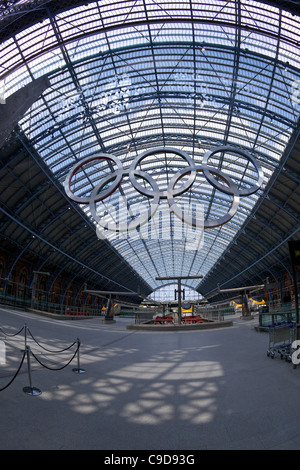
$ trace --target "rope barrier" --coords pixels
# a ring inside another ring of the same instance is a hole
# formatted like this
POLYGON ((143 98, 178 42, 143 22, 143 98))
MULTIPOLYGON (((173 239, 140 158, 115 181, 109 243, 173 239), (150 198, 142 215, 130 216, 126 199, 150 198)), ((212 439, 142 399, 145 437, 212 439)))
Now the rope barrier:
POLYGON ((31 372, 31 368, 30 355, 43 367, 47 369, 56 371, 61 370, 67 367, 74 359, 77 354, 77 368, 72 368, 73 372, 78 373, 83 373, 86 371, 80 368, 80 361, 79 356, 80 342, 79 338, 69 346, 63 349, 54 351, 48 349, 44 347, 36 340, 26 324, 15 334, 6 334, 0 327, 0 329, 6 336, 11 337, 17 336, 19 334, 25 329, 25 349, 19 366, 15 374, 8 384, 4 387, 0 388, 0 392, 8 388, 15 379, 20 371, 24 361, 26 355, 27 359, 29 382, 29 386, 23 388, 24 393, 35 396, 42 394, 41 390, 37 388, 32 386, 31 372), (38 358, 31 350, 27 343, 27 331, 35 343, 40 347, 50 353, 59 353, 64 352, 68 350, 77 343, 77 347, 71 359, 64 365, 60 367, 56 368, 52 368, 42 363, 38 358))
POLYGON ((52 368, 48 366, 47 366, 40 361, 32 351, 31 352, 32 355, 37 362, 43 367, 44 367, 49 370, 61 370, 68 366, 71 363, 78 352, 78 349, 80 348, 77 348, 74 354, 70 360, 64 366, 57 368, 52 368))
POLYGON ((9 334, 5 332, 1 327, 0 330, 5 336, 12 337, 19 335, 23 330, 24 329, 24 325, 17 333, 13 334, 9 334))
POLYGON ((31 337, 39 347, 40 347, 46 351, 50 353, 58 353, 67 351, 69 349, 76 344, 76 341, 74 341, 71 345, 64 349, 58 350, 50 350, 41 345, 34 337, 29 329, 27 329, 31 337))

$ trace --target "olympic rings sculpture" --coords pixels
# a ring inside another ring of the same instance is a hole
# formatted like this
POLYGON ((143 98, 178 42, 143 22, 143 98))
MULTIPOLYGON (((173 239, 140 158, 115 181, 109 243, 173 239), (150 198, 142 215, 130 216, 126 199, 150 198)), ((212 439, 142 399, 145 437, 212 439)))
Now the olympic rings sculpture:
POLYGON ((206 152, 201 165, 196 165, 194 161, 185 151, 169 147, 159 147, 145 151, 134 159, 128 170, 124 169, 120 160, 115 155, 103 153, 85 158, 73 165, 65 180, 64 187, 67 196, 74 202, 81 204, 88 204, 93 217, 103 228, 116 231, 116 223, 103 222, 96 212, 96 203, 102 201, 114 192, 121 184, 124 176, 128 176, 133 187, 141 194, 148 197, 150 201, 147 211, 128 223, 120 223, 117 228, 119 232, 135 229, 150 220, 157 210, 161 199, 167 199, 171 211, 183 222, 194 227, 207 229, 221 226, 228 222, 235 214, 239 206, 240 198, 253 194, 261 187, 263 180, 263 170, 258 161, 246 151, 228 146, 218 146, 206 152), (231 207, 227 213, 215 220, 199 220, 193 216, 182 213, 182 209, 174 199, 191 188, 198 172, 202 172, 207 181, 216 189, 233 197, 231 207), (257 175, 257 182, 248 188, 239 189, 232 179, 220 170, 208 165, 209 158, 220 152, 229 152, 237 154, 249 160, 255 168, 257 175), (145 158, 162 152, 179 155, 188 165, 177 172, 170 180, 167 189, 160 190, 156 181, 146 172, 136 168, 145 158), (89 197, 76 196, 71 190, 72 179, 83 166, 95 161, 102 161, 104 160, 116 165, 117 169, 106 176, 94 187, 89 197), (150 184, 151 188, 145 187, 137 181, 137 176, 150 184), (188 175, 187 179, 175 190, 176 185, 183 177, 188 175), (107 183, 111 183, 109 187, 105 189, 107 183))

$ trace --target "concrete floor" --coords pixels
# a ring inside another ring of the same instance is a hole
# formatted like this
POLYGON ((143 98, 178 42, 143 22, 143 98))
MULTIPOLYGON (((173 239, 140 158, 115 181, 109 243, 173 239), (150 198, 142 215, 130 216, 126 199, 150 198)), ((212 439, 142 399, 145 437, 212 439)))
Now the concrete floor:
MULTIPOLYGON (((76 321, 61 321, 0 308, 0 327, 7 333, 15 333, 26 324, 34 337, 42 346, 52 350, 66 348, 78 337, 81 341, 79 365, 87 371, 83 374, 76 374, 71 370, 78 365, 76 360, 61 370, 52 371, 45 367, 59 368, 66 364, 73 355, 75 347, 63 353, 56 354, 47 352, 28 336, 28 344, 43 366, 32 357, 32 385, 41 389, 42 394, 34 397, 24 394, 23 387, 30 385, 26 360, 13 383, 0 393, 0 450, 44 449, 164 450, 263 449, 300 449, 300 368, 280 360, 267 357, 268 334, 255 332, 256 319, 246 322, 234 317, 233 327, 201 331, 152 332, 126 330, 126 325, 133 320, 120 318, 113 324, 105 326, 99 318, 76 321)), ((6 346, 6 364, 0 364, 0 388, 5 387, 16 371, 23 355, 24 334, 8 338, 0 331, 0 338, 6 346)))

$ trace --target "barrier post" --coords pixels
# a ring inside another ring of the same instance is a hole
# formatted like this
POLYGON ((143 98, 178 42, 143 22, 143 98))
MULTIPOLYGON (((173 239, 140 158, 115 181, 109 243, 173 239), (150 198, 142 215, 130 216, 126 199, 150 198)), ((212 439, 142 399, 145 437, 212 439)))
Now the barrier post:
POLYGON ((78 349, 77 356, 77 368, 73 368, 72 371, 75 373, 79 374, 87 372, 85 370, 80 368, 80 357, 79 353, 80 345, 80 341, 78 337, 77 340, 78 349))
POLYGON ((24 329, 24 335, 25 349, 26 351, 27 345, 27 325, 25 322, 24 329))
POLYGON ((23 388, 24 393, 28 395, 35 396, 39 395, 42 393, 40 389, 37 388, 32 386, 31 372, 30 355, 30 347, 26 345, 26 351, 28 368, 29 384, 29 386, 23 388))

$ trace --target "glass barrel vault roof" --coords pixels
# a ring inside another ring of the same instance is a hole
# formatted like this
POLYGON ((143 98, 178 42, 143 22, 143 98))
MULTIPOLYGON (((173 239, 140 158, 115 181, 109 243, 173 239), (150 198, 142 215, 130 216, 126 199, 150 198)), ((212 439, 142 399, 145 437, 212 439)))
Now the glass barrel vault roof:
MULTIPOLYGON (((117 155, 126 171, 135 158, 147 150, 158 147, 170 147, 185 151, 199 166, 207 150, 225 145, 245 150, 255 157, 263 168, 264 181, 258 192, 240 200, 236 215, 225 225, 205 230, 200 249, 192 249, 173 216, 167 209, 167 201, 161 200, 153 237, 138 230, 129 234, 105 233, 110 242, 154 290, 162 284, 154 278, 162 276, 206 275, 224 252, 250 214, 276 168, 299 119, 300 54, 299 17, 273 4, 251 1, 199 1, 131 0, 124 2, 102 0, 81 5, 58 12, 51 8, 52 2, 8 2, 14 4, 6 14, 0 11, 3 21, 13 21, 15 8, 20 5, 35 10, 42 3, 46 13, 42 21, 32 21, 17 33, 2 40, 0 55, 0 91, 4 99, 34 79, 47 75, 51 85, 26 113, 18 125, 57 179, 63 184, 71 166, 86 157, 104 153, 117 155)), ((180 197, 183 202, 188 202, 195 212, 204 210, 204 218, 216 220, 229 210, 232 197, 216 189, 198 172, 194 185, 180 197)), ((149 203, 149 199, 138 193, 125 175, 122 185, 104 201, 99 203, 98 212, 104 219, 116 206, 124 219, 149 203)), ((234 152, 213 155, 208 164, 227 174, 242 188, 255 183, 256 173, 247 159, 234 152)), ((153 176, 161 190, 166 189, 171 178, 184 164, 183 159, 171 152, 160 152, 144 159, 138 167, 153 176)), ((82 197, 89 196, 101 177, 112 171, 110 163, 94 162, 81 169, 74 178, 73 191, 82 197)), ((191 280, 187 285, 202 290, 198 280, 191 280)), ((89 206, 82 205, 82 209, 92 217, 89 206)), ((191 228, 190 236, 196 236, 191 228)))

